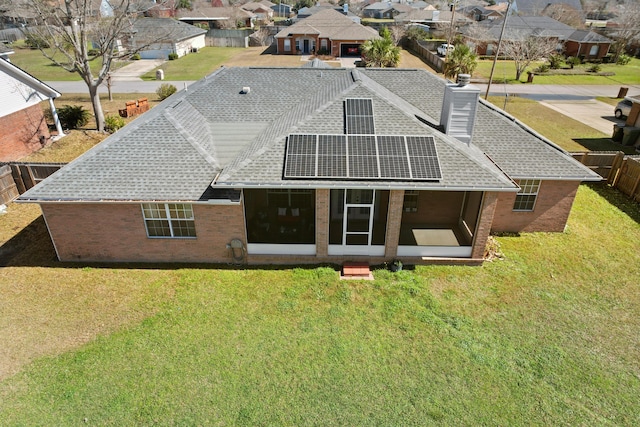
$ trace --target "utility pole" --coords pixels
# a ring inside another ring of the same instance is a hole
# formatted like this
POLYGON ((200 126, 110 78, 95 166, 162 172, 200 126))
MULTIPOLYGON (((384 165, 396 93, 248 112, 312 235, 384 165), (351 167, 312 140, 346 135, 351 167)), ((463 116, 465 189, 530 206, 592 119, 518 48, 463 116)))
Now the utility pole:
POLYGON ((485 95, 485 100, 487 99, 491 85, 497 61, 503 38, 510 10, 510 7, 512 3, 512 0, 509 0, 503 23, 494 58, 487 87, 485 95))
POLYGON ((447 39, 447 46, 445 50, 445 54, 444 61, 446 62, 448 57, 449 51, 449 45, 451 45, 451 38, 455 28, 455 19, 456 5, 458 1, 459 0, 452 0, 452 6, 451 8, 452 14, 449 33, 447 39))

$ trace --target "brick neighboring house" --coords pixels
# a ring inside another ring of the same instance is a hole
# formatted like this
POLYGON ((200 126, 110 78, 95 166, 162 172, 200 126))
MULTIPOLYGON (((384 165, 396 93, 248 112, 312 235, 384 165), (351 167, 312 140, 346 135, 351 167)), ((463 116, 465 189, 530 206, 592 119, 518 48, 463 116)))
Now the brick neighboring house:
POLYGON ((568 37, 565 43, 564 50, 565 55, 570 56, 578 57, 584 60, 602 59, 608 54, 612 43, 612 41, 606 37, 591 31, 581 30, 577 30, 568 37))
POLYGON ((193 25, 197 23, 208 24, 210 29, 234 29, 240 26, 250 28, 254 28, 254 21, 258 18, 254 13, 236 6, 218 6, 214 7, 208 6, 198 6, 192 10, 184 9, 177 10, 177 18, 181 21, 193 25))
POLYGON ((602 179, 558 147, 497 108, 479 99, 479 89, 466 84, 450 84, 425 70, 406 69, 282 68, 222 68, 168 99, 22 195, 18 201, 39 203, 59 259, 65 261, 228 263, 234 260, 254 264, 341 263, 349 260, 376 263, 399 259, 406 263, 454 262, 480 264, 490 231, 563 231, 579 182, 602 179))
POLYGON ((51 143, 51 137, 40 102, 48 100, 53 114, 59 135, 63 135, 62 129, 58 120, 53 100, 61 95, 55 90, 8 61, 4 55, 0 55, 0 104, 0 161, 4 162, 17 160, 51 143))
POLYGON ((352 56, 360 56, 359 46, 368 40, 379 38, 378 33, 373 29, 354 22, 342 13, 332 9, 324 9, 290 26, 285 28, 275 35, 278 54, 309 54, 317 52, 326 52, 330 55, 337 57, 352 56))

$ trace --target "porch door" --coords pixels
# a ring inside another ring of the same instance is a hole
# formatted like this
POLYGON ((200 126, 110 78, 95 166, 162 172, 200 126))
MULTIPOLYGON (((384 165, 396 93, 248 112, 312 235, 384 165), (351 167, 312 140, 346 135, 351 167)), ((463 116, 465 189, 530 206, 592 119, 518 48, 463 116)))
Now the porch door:
POLYGON ((310 46, 309 41, 308 39, 304 39, 303 42, 303 53, 308 54, 310 51, 310 46))
POLYGON ((343 226, 343 245, 358 246, 371 246, 374 214, 375 194, 375 190, 365 190, 354 189, 345 191, 343 226))

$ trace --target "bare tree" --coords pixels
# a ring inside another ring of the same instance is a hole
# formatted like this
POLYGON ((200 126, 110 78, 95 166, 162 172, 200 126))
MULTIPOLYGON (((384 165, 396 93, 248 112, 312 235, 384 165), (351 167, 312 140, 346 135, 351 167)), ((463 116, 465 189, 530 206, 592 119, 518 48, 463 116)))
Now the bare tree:
POLYGON ((406 33, 406 28, 404 25, 400 24, 395 24, 387 27, 389 30, 391 37, 393 41, 396 46, 400 45, 401 42, 406 33))
POLYGON ((584 25, 584 20, 581 12, 566 4, 562 3, 555 4, 550 4, 544 9, 543 13, 544 15, 575 28, 582 28, 584 25))
POLYGON ((636 0, 626 0, 624 3, 618 6, 616 22, 617 26, 616 30, 611 35, 615 40, 612 46, 615 61, 620 55, 625 53, 626 49, 632 42, 637 41, 640 37, 640 3, 636 0))
POLYGON ((519 80, 522 74, 532 62, 547 57, 555 52, 558 43, 556 39, 539 37, 514 33, 512 33, 508 39, 503 40, 501 54, 511 59, 515 62, 516 72, 515 80, 519 80))
POLYGON ((267 46, 270 35, 269 29, 265 27, 261 27, 261 28, 254 32, 250 37, 256 41, 261 46, 267 46))
POLYGON ((114 60, 130 55, 146 47, 140 46, 134 51, 124 49, 125 42, 132 35, 134 23, 145 7, 157 5, 141 0, 113 0, 106 2, 87 0, 65 0, 59 1, 37 0, 26 0, 25 6, 37 16, 40 26, 26 28, 27 37, 37 38, 36 45, 47 59, 68 71, 79 74, 88 87, 98 131, 104 131, 104 115, 100 101, 98 87, 107 77, 114 60))

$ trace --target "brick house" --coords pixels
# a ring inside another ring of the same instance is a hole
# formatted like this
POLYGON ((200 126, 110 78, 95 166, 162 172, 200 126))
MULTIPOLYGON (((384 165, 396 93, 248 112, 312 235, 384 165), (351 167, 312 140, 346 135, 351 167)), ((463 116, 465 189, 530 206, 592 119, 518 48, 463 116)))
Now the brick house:
POLYGON ((577 30, 569 36, 565 42, 564 51, 565 55, 569 56, 578 57, 584 60, 596 60, 604 58, 609 52, 612 42, 613 41, 606 37, 592 31, 581 30, 577 30))
POLYGON ((573 159, 569 154, 479 97, 479 89, 465 83, 451 84, 424 70, 402 69, 284 68, 223 68, 173 96, 22 195, 18 201, 39 203, 60 261, 249 263, 254 264, 341 263, 349 260, 376 263, 399 259, 406 263, 454 262, 480 264, 490 231, 563 231, 580 181, 600 181, 600 177, 573 159))
POLYGON ((355 22, 343 14, 333 9, 324 9, 282 30, 275 35, 278 54, 309 54, 317 52, 324 52, 335 57, 352 56, 360 56, 359 46, 370 39, 380 38, 378 33, 373 29, 355 22))
POLYGON ((59 135, 63 135, 62 129, 58 120, 53 100, 61 95, 55 90, 8 61, 5 56, 0 61, 0 104, 0 161, 4 162, 17 160, 51 143, 51 137, 40 102, 48 100, 56 125, 59 135))

